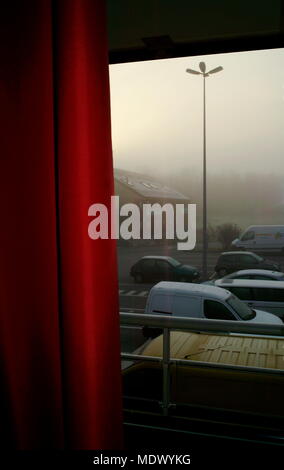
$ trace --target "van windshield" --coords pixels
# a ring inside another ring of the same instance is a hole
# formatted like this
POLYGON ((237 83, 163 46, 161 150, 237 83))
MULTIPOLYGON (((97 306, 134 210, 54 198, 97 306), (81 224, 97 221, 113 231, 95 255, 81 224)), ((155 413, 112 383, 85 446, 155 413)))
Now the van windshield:
POLYGON ((242 320, 246 321, 251 319, 255 317, 255 312, 249 307, 234 295, 230 295, 228 299, 226 301, 240 317, 242 320))

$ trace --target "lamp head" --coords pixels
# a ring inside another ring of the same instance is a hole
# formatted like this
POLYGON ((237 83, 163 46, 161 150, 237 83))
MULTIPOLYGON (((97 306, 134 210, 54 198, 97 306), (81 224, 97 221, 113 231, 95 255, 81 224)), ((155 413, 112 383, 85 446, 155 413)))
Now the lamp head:
POLYGON ((211 74, 216 73, 223 70, 223 67, 222 66, 218 66, 218 67, 213 69, 208 72, 208 74, 211 74))
POLYGON ((202 74, 200 72, 192 69, 187 68, 189 69, 186 69, 186 72, 197 75, 202 74))

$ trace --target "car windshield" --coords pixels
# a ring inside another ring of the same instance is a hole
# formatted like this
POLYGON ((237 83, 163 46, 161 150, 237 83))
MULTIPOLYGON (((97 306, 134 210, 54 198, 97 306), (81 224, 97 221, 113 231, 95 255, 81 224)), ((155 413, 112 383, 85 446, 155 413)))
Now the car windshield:
POLYGON ((176 267, 181 265, 182 264, 173 258, 168 258, 168 262, 173 266, 176 267))
POLYGON ((259 262, 264 261, 264 258, 256 254, 254 254, 254 256, 259 262))
POLYGON ((242 319, 243 320, 249 320, 255 317, 255 312, 239 299, 235 296, 234 295, 230 295, 228 299, 226 301, 233 309, 242 319))

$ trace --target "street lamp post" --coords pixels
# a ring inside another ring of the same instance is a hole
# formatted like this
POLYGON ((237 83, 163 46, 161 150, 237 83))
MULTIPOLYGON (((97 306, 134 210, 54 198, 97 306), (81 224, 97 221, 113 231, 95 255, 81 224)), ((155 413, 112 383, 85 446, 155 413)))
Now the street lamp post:
POLYGON ((206 73, 206 66, 204 62, 200 62, 199 67, 200 71, 190 69, 186 69, 186 72, 196 75, 203 75, 203 257, 202 266, 203 280, 207 279, 207 255, 208 249, 207 226, 207 183, 206 179, 207 175, 206 170, 206 94, 205 79, 211 75, 218 72, 223 70, 223 66, 219 66, 213 69, 206 73))

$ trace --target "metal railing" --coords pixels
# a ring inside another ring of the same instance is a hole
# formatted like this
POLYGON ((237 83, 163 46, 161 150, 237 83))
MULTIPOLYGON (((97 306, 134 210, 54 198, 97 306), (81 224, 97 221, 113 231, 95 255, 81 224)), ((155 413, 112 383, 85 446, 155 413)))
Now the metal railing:
POLYGON ((262 336, 284 339, 284 325, 271 325, 260 323, 253 323, 223 320, 215 320, 188 318, 182 317, 174 317, 163 315, 157 315, 130 313, 120 312, 120 321, 121 325, 136 326, 149 326, 159 328, 163 330, 163 350, 162 357, 147 356, 131 353, 121 353, 121 359, 126 360, 139 360, 162 363, 163 373, 163 388, 162 407, 164 416, 168 415, 170 405, 170 364, 184 365, 192 367, 197 367, 225 369, 259 373, 264 373, 278 375, 284 375, 284 370, 258 367, 221 364, 209 362, 187 360, 181 359, 174 359, 170 357, 170 330, 178 330, 207 333, 232 334, 241 334, 245 336, 262 336))

